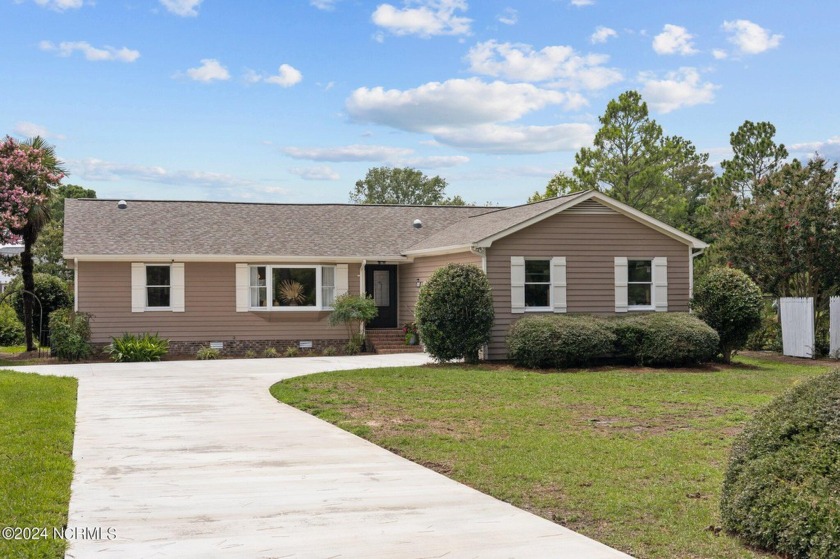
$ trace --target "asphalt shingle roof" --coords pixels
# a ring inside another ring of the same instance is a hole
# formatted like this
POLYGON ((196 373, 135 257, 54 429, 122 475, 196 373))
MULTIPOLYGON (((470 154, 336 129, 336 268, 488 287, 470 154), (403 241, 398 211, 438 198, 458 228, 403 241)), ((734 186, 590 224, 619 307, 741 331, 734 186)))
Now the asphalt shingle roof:
POLYGON ((92 199, 66 199, 64 255, 80 257, 86 255, 217 255, 359 257, 398 257, 404 249, 469 217, 494 211, 486 207, 360 205, 337 204, 306 205, 168 201, 129 201, 126 209, 118 209, 116 200, 92 199), (417 230, 412 224, 416 218, 423 222, 423 227, 417 230))

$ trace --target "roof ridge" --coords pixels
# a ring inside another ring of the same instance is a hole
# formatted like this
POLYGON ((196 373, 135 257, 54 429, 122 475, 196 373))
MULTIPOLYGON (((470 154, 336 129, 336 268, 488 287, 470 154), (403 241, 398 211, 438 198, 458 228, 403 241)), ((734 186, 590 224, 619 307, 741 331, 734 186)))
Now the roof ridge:
POLYGON ((486 215, 502 211, 511 210, 528 206, 531 206, 548 202, 555 202, 561 199, 572 199, 586 193, 594 191, 591 189, 590 189, 580 191, 559 196, 549 198, 533 202, 525 202, 527 203, 513 206, 503 207, 496 208, 485 213, 469 216, 469 219, 486 215))
MULTIPOLYGON (((459 209, 470 209, 495 208, 491 206, 465 205, 425 204, 366 204, 323 202, 319 203, 307 202, 300 203, 286 202, 262 202, 240 201, 198 200, 130 199, 108 198, 66 198, 70 200, 92 202, 110 202, 115 203, 123 200, 129 203, 180 203, 250 205, 285 206, 330 206, 353 207, 382 207, 405 208, 436 208, 459 209)), ((506 209, 519 206, 505 206, 497 209, 506 209)))

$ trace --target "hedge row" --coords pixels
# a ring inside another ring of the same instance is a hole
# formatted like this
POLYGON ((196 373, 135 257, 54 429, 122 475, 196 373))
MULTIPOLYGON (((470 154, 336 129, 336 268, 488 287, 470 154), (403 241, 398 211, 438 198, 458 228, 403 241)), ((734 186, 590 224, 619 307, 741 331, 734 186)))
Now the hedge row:
POLYGON ((586 365, 603 360, 630 360, 640 365, 673 366, 695 364, 711 360, 717 354, 719 338, 714 329, 695 317, 684 313, 654 313, 620 318, 604 318, 587 315, 536 315, 523 318, 514 324, 508 337, 509 355, 518 365, 531 368, 561 368, 586 365))

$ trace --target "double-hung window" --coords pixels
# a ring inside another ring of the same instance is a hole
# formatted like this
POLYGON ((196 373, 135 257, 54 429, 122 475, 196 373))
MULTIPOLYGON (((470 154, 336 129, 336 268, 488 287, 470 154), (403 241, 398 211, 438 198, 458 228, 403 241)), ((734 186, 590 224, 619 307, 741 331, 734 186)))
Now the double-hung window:
POLYGON ((627 301, 629 309, 648 309, 652 308, 653 274, 651 260, 628 260, 627 277, 627 301))
POLYGON ((546 310, 551 308, 551 263, 550 259, 525 259, 525 305, 526 309, 539 310, 546 310))
POLYGON ((167 309, 171 307, 171 267, 168 265, 146 265, 145 269, 146 281, 146 307, 152 309, 167 309))

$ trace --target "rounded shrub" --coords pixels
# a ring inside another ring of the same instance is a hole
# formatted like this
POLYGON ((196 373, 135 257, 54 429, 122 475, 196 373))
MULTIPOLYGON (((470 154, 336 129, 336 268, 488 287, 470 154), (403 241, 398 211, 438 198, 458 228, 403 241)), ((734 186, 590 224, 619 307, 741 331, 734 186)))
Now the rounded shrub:
MULTIPOLYGON (((64 280, 50 274, 34 273, 34 280, 35 285, 34 292, 41 304, 43 312, 42 336, 39 342, 43 345, 48 344, 49 336, 49 318, 52 312, 59 309, 72 307, 73 303, 72 296, 64 280)), ((21 276, 16 276, 7 289, 14 292, 10 297, 10 301, 20 321, 24 321, 23 294, 20 290, 23 284, 21 276)), ((33 337, 37 339, 41 309, 37 301, 33 300, 32 308, 33 312, 33 337)))
POLYGON ((24 331, 24 327, 13 308, 7 304, 2 304, 0 307, 0 345, 7 346, 13 346, 23 344, 25 340, 24 331))
POLYGON ((763 303, 760 289, 744 272, 730 268, 713 268, 698 280, 695 286, 691 307, 697 316, 717 331, 720 339, 719 350, 725 362, 729 363, 733 352, 745 346, 751 333, 760 327, 762 323, 763 303))
POLYGON ((597 359, 609 356, 614 352, 616 337, 608 321, 597 317, 586 315, 535 315, 522 318, 513 325, 507 340, 510 358, 514 360, 517 365, 530 368, 560 368, 585 365, 597 359))
POLYGON ((87 313, 81 313, 75 312, 71 309, 58 309, 50 314, 50 349, 52 355, 67 361, 77 361, 88 358, 92 352, 90 323, 91 315, 87 313))
POLYGON ((713 359, 718 352, 719 338, 717 332, 703 321, 686 313, 653 313, 633 317, 616 319, 610 322, 617 337, 617 354, 632 358, 638 365, 665 366, 673 366, 688 365, 707 362, 713 359))
POLYGON ((435 271, 421 288, 415 311, 415 317, 420 336, 429 354, 439 362, 462 358, 467 362, 477 362, 479 349, 490 341, 490 334, 494 319, 494 312, 490 285, 485 273, 474 265, 450 264, 435 271))
POLYGON ((840 369, 828 374, 805 381, 777 399, 757 414, 734 443, 722 491, 721 514, 725 529, 739 536, 748 544, 792 558, 826 559, 840 557, 840 369))

